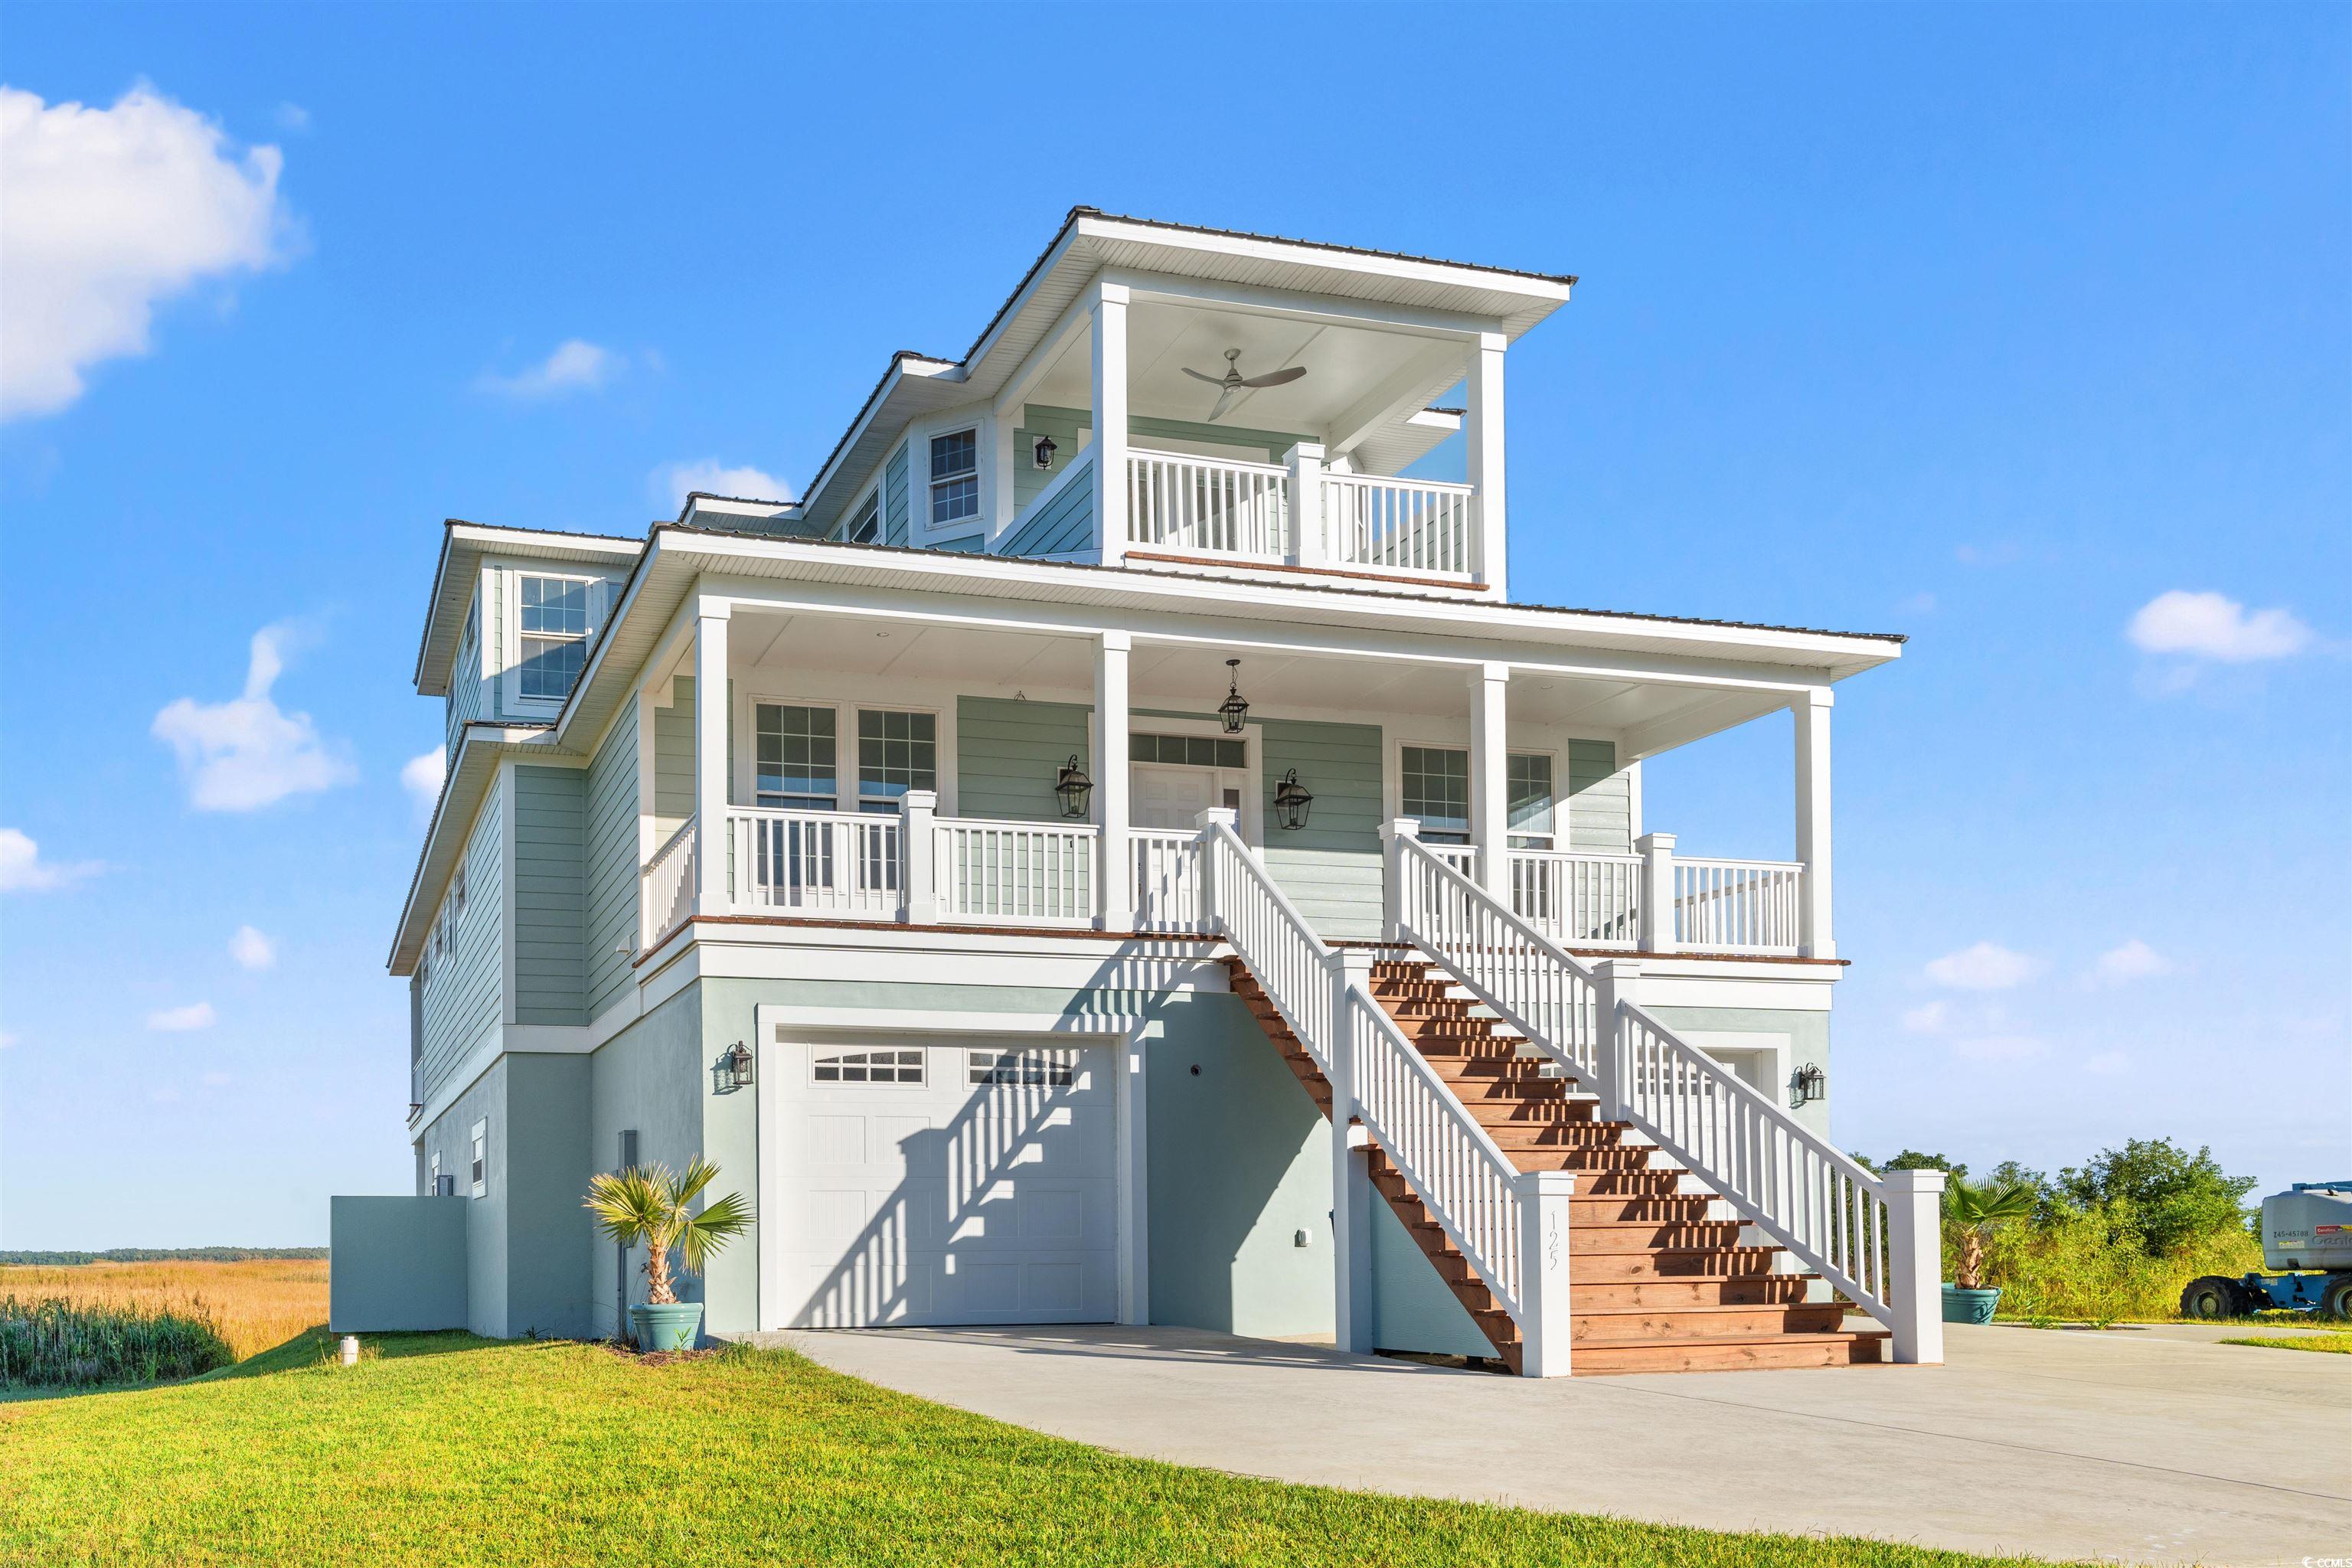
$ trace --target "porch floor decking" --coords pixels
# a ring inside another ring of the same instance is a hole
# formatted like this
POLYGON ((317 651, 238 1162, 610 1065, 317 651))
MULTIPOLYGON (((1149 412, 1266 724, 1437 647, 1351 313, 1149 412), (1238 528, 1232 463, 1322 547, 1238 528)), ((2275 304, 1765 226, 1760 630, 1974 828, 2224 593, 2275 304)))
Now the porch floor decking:
POLYGON ((1950 1326, 1945 1367, 1867 1367, 1528 1380, 1171 1327, 792 1331, 750 1336, 889 1387, 1117 1451, 1288 1480, 1727 1529, 1853 1534, 1959 1550, 2148 1562, 2264 1563, 2339 1553, 2352 1539, 2352 1451, 2344 1445, 2344 1412, 2352 1406, 2352 1359, 2221 1345, 2158 1329, 2094 1333, 1950 1326))

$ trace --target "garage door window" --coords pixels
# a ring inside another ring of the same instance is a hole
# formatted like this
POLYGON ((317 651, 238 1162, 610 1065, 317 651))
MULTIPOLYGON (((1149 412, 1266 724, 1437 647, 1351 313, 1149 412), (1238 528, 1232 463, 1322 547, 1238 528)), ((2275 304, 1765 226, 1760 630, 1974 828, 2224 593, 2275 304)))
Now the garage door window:
POLYGON ((815 1082, 850 1084, 921 1084, 925 1082, 924 1052, 919 1047, 839 1052, 820 1055, 814 1059, 813 1076, 815 1082))
POLYGON ((1075 1052, 1028 1050, 1013 1052, 977 1051, 969 1052, 969 1083, 973 1086, 1001 1085, 1069 1086, 1074 1081, 1075 1052))

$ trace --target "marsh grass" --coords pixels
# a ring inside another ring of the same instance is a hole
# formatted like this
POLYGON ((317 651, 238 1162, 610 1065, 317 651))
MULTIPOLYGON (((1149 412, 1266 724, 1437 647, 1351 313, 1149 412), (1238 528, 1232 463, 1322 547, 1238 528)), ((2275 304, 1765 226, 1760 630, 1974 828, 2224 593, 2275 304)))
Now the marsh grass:
POLYGON ((272 1258, 235 1261, 182 1260, 54 1266, 0 1266, 0 1295, 26 1301, 58 1300, 78 1310, 168 1316, 205 1321, 226 1345, 233 1359, 241 1360, 287 1342, 328 1320, 328 1262, 324 1258, 272 1258))
POLYGON ((0 1295, 0 1385, 89 1386, 184 1378, 230 1364, 234 1354, 215 1326, 205 1318, 139 1306, 112 1307, 78 1304, 56 1298, 29 1300, 0 1295))

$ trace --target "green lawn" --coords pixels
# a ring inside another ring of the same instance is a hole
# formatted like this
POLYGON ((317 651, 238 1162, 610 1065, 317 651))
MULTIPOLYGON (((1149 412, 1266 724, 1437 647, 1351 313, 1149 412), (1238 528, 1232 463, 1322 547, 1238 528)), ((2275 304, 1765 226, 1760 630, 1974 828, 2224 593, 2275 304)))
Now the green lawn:
POLYGON ((579 1343, 493 1343, 457 1334, 385 1337, 356 1370, 327 1365, 316 1333, 230 1370, 176 1386, 0 1406, 0 1562, 250 1564, 857 1563, 864 1563, 1701 1564, 1964 1564, 1995 1561, 1855 1541, 1734 1535, 1274 1483, 1115 1456, 865 1384, 787 1352, 741 1351, 654 1367, 579 1343))
POLYGON ((2352 1353, 2352 1331, 2284 1336, 2233 1338, 2222 1340, 2220 1343, 2331 1353, 2352 1353))

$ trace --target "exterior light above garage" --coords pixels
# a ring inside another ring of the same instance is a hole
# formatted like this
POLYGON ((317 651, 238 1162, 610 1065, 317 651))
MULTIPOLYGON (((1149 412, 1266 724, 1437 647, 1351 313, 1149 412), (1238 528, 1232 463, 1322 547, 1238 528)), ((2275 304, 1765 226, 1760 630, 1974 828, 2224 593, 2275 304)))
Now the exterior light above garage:
POLYGON ((1066 817, 1081 820, 1087 816, 1093 782, 1082 768, 1078 756, 1074 753, 1059 770, 1054 790, 1058 798, 1062 814, 1066 817))
POLYGON ((1280 827, 1286 830, 1303 829, 1307 824, 1309 812, 1314 796, 1299 783, 1297 769, 1288 770, 1275 789, 1273 799, 1280 827))
POLYGON ((754 1080, 753 1057, 744 1044, 740 1040, 719 1056, 713 1068, 714 1089, 719 1093, 730 1093, 751 1086, 754 1080))

